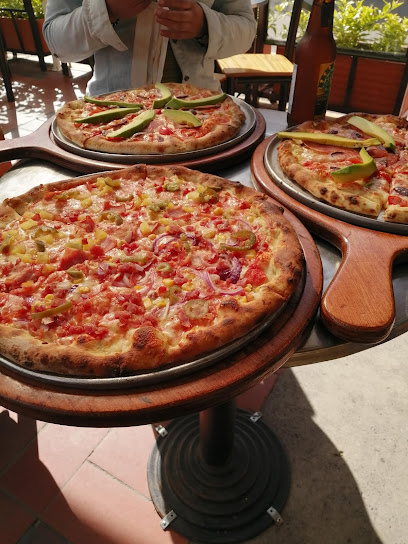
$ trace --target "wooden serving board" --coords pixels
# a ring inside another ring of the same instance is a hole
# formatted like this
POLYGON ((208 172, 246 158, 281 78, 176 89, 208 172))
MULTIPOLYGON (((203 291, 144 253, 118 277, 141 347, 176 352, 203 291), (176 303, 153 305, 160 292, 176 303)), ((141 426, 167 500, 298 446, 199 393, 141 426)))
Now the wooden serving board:
POLYGON ((265 152, 273 136, 262 142, 254 152, 251 162, 251 175, 255 187, 269 194, 297 215, 310 231, 331 243, 342 252, 342 260, 340 266, 323 296, 321 303, 321 316, 324 324, 335 335, 348 341, 366 343, 376 343, 385 339, 391 332, 395 319, 395 307, 392 280, 392 265, 397 258, 408 259, 408 236, 394 234, 357 226, 314 210, 294 199, 276 185, 264 164, 265 152))
MULTIPOLYGON (((51 129, 54 117, 45 122, 41 127, 31 134, 20 138, 0 140, 0 162, 18 159, 42 159, 83 174, 119 169, 129 167, 130 164, 97 160, 72 153, 58 146, 53 137, 51 129)), ((256 119, 255 128, 248 137, 232 147, 211 155, 201 156, 180 162, 164 162, 160 165, 180 165, 205 172, 213 172, 218 169, 229 167, 248 158, 264 137, 266 129, 266 123, 264 118, 254 107, 254 112, 256 119)), ((135 155, 135 164, 148 161, 139 161, 135 155)))
POLYGON ((323 278, 320 256, 311 235, 297 218, 286 209, 285 216, 295 228, 305 256, 305 265, 303 278, 294 294, 279 316, 266 331, 239 351, 212 365, 165 382, 122 389, 97 390, 54 385, 23 377, 12 370, 0 367, 0 405, 35 419, 69 425, 90 426, 124 426, 158 422, 206 409, 232 399, 267 377, 283 365, 304 341, 311 330, 321 297, 323 278))

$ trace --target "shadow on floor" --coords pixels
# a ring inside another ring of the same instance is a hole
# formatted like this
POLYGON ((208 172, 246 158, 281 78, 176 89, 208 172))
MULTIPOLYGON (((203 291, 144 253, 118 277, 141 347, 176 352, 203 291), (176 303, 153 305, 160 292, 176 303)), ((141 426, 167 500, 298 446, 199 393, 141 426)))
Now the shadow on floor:
POLYGON ((265 405, 263 410, 265 421, 281 441, 289 458, 291 469, 291 489, 288 501, 283 512, 284 524, 280 527, 274 527, 256 540, 256 544, 353 544, 382 544, 368 516, 359 488, 342 454, 318 426, 313 421, 313 410, 292 371, 288 368, 282 375, 265 405))

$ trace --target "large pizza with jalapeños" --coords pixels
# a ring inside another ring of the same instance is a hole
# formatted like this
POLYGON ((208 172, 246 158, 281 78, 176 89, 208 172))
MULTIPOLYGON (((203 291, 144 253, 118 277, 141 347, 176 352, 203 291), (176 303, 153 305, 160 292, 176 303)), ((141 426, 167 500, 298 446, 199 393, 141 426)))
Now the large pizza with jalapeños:
POLYGON ((74 144, 85 149, 107 153, 140 155, 184 153, 209 148, 228 141, 238 134, 246 119, 245 114, 234 100, 224 93, 218 93, 186 84, 166 83, 166 85, 158 83, 126 91, 118 91, 95 98, 86 97, 66 103, 56 114, 56 122, 63 135, 74 144))
POLYGON ((176 365, 217 349, 242 336, 282 308, 295 290, 302 273, 303 255, 297 236, 282 210, 268 197, 238 183, 185 168, 138 165, 130 168, 39 186, 21 196, 5 200, 0 210, 0 353, 18 364, 35 370, 67 375, 98 376, 117 376, 176 365))
POLYGON ((285 174, 319 199, 338 208, 376 218, 380 216, 386 221, 408 224, 408 121, 393 115, 379 115, 358 113, 347 115, 334 120, 308 121, 299 126, 292 132, 282 132, 277 135, 283 139, 278 148, 279 162, 285 174))

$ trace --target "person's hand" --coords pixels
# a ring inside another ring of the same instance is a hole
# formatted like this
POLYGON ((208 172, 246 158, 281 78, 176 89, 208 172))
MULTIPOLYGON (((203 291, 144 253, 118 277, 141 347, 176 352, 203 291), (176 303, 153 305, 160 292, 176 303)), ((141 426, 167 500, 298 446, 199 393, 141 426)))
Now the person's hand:
POLYGON ((203 11, 200 5, 194 0, 158 0, 158 7, 156 10, 156 21, 164 27, 160 32, 162 36, 172 39, 190 39, 202 36, 206 33, 206 19, 203 11))
POLYGON ((112 23, 118 19, 124 19, 131 18, 136 16, 144 10, 151 4, 153 0, 105 0, 110 20, 112 23))

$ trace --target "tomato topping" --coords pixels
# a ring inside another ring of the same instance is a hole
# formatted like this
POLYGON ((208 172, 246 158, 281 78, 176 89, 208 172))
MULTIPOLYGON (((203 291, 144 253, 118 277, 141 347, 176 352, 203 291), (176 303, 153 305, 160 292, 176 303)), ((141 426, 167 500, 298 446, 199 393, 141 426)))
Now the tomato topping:
POLYGON ((174 131, 172 130, 168 127, 162 126, 164 127, 159 127, 158 131, 161 135, 165 135, 165 136, 174 134, 174 131))
POLYGON ((80 264, 89 258, 89 253, 85 251, 71 248, 66 248, 62 257, 60 265, 60 270, 66 270, 70 268, 76 264, 80 264))
POLYGON ((104 249, 100 247, 102 246, 94 245, 89 250, 91 254, 95 257, 101 257, 105 255, 104 249))
POLYGON ((256 266, 249 268, 245 274, 245 278, 246 282, 256 287, 261 285, 267 282, 267 277, 265 273, 257 266, 256 266))
POLYGON ((391 205, 397 205, 401 207, 407 207, 408 205, 408 204, 405 200, 398 196, 392 195, 391 194, 388 198, 388 204, 391 205))

